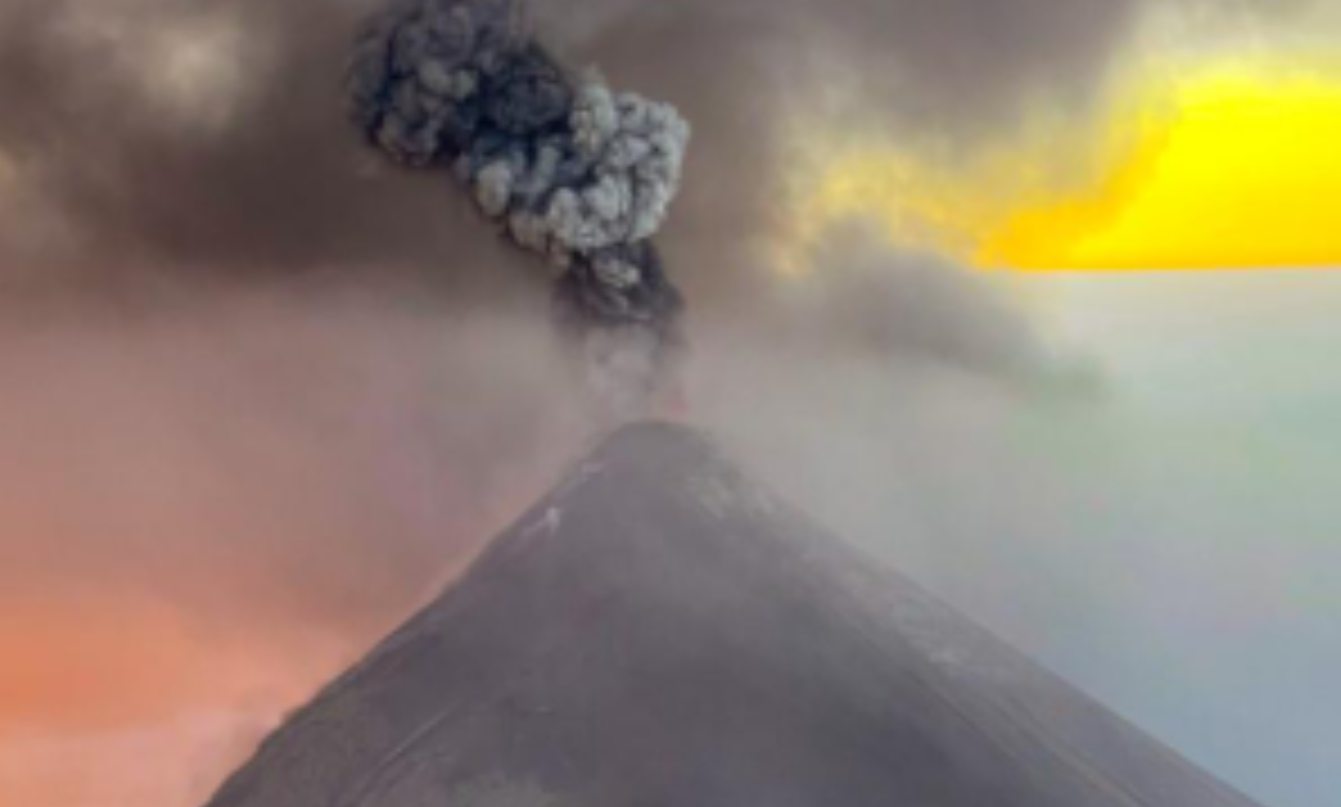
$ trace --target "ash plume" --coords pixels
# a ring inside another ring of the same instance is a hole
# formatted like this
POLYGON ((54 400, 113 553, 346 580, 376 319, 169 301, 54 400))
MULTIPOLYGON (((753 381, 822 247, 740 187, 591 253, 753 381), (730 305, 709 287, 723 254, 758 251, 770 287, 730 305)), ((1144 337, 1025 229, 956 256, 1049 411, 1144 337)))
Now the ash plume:
POLYGON ((374 19, 359 38, 348 78, 353 120, 377 147, 398 163, 418 169, 448 169, 471 196, 478 210, 516 246, 542 257, 560 274, 554 298, 558 320, 584 340, 589 367, 619 395, 615 405, 622 411, 652 393, 667 351, 673 344, 682 298, 666 275, 652 239, 663 225, 680 180, 691 128, 672 106, 611 89, 595 71, 571 71, 529 37, 522 0, 405 0, 374 19))

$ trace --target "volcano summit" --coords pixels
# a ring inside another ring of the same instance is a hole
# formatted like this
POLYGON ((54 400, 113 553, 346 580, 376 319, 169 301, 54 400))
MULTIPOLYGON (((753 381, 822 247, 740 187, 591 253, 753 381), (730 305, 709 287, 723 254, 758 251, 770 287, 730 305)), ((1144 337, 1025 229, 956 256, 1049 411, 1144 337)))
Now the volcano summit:
POLYGON ((286 723, 214 797, 208 807, 1010 807, 1255 807, 1252 803, 900 578, 864 560, 746 479, 704 437, 681 427, 641 424, 615 435, 486 552, 463 578, 286 723))

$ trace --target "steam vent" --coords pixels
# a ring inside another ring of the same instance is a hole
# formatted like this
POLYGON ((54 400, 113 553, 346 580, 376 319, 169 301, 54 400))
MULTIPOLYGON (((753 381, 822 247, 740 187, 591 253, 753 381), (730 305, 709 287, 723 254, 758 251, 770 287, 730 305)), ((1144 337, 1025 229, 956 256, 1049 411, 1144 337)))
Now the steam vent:
POLYGON ((614 436, 494 545, 459 582, 286 722, 220 790, 208 807, 1222 807, 1255 805, 902 579, 873 565, 755 486, 725 462, 706 439, 683 427, 642 424, 614 436))

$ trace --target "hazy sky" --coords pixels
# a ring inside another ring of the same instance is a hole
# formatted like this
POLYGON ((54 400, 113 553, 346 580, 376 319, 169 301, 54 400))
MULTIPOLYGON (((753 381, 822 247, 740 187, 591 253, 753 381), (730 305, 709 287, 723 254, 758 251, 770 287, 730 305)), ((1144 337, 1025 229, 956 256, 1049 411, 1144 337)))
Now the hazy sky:
POLYGON ((1076 515, 1076 537, 1126 557, 1130 567, 1109 581, 1115 609, 1110 627, 1053 656, 1058 667, 1092 683, 1099 695, 1271 805, 1324 804, 1336 792, 1326 772, 1341 762, 1341 747, 1331 729, 1341 712, 1341 696, 1331 690, 1329 671, 1341 663, 1341 598, 1331 574, 1341 560, 1341 503, 1332 492, 1341 476, 1341 376, 1329 364, 1341 345, 1341 327, 1333 313, 1341 303, 1341 273, 1287 272, 1031 278, 1065 338, 1102 362, 1114 400, 1097 421, 1106 444, 1101 460, 1077 468, 1124 501, 1076 515))
MULTIPOLYGON (((1331 581, 1341 561, 1341 385, 1340 264, 1341 151, 1341 13, 1327 0, 538 0, 536 23, 566 58, 603 65, 614 83, 676 102, 697 127, 690 167, 664 246, 692 301, 689 386, 696 417, 802 506, 898 566, 1268 807, 1317 807, 1334 795, 1341 705, 1329 673, 1341 666, 1341 602, 1331 581)), ((569 360, 549 332, 544 284, 481 229, 449 186, 388 171, 344 126, 338 89, 347 39, 371 0, 262 0, 186 5, 168 0, 0 0, 0 432, 0 803, 47 807, 186 807, 199 801, 269 725, 431 593, 583 447, 590 434, 569 360)))

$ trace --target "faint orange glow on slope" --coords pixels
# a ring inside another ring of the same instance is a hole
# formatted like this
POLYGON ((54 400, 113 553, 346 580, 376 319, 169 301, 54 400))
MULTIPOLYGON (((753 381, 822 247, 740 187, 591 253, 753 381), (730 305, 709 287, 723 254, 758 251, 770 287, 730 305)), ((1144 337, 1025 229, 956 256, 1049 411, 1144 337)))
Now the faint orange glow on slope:
POLYGON ((0 623, 0 799, 0 804, 40 807, 86 807, 133 804, 137 807, 178 807, 202 800, 231 766, 236 764, 281 712, 313 690, 338 665, 337 655, 295 635, 264 641, 225 637, 194 616, 152 601, 102 592, 96 597, 5 597, 0 623))
POLYGON ((1029 270, 1258 268, 1341 265, 1341 231, 1332 222, 1341 198, 1341 81, 1326 78, 1341 71, 1300 71, 1278 66, 1232 64, 1132 82, 1094 121, 1036 120, 1020 131, 964 153, 934 157, 901 148, 886 136, 824 149, 816 173, 797 181, 791 228, 782 247, 784 270, 802 268, 805 254, 836 224, 857 218, 875 223, 899 246, 936 251, 971 265, 1029 270))
POLYGON ((241 642, 199 624, 199 619, 170 607, 128 596, 109 597, 105 592, 98 597, 37 598, 27 601, 6 596, 4 614, 0 616, 0 653, 6 660, 0 675, 0 738, 35 722, 48 726, 113 727, 132 720, 149 721, 170 718, 188 704, 224 699, 294 700, 310 689, 327 670, 314 660, 313 669, 303 669, 281 643, 241 642))

